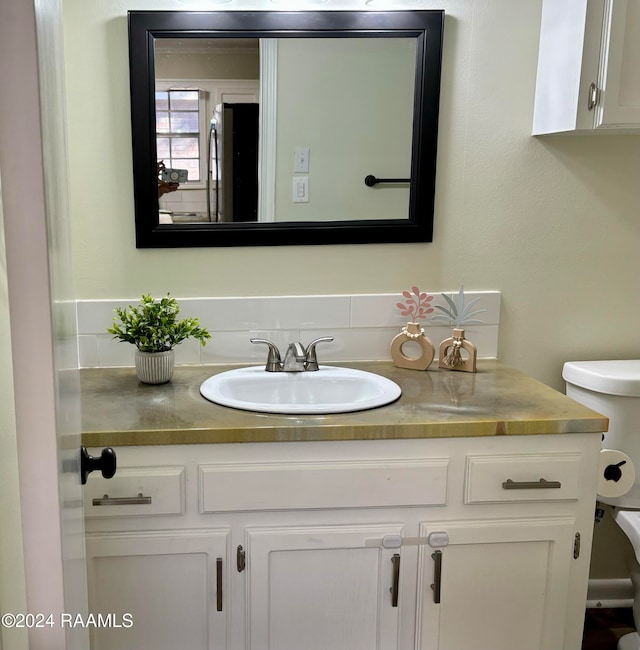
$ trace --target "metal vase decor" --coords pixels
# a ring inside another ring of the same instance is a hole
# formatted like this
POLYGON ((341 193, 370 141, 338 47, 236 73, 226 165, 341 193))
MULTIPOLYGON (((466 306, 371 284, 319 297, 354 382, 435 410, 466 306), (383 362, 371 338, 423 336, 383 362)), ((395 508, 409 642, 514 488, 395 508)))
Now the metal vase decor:
POLYGON ((410 369, 425 370, 430 366, 435 355, 435 347, 429 338, 424 334, 424 330, 416 320, 425 319, 434 311, 430 304, 433 297, 419 290, 417 286, 411 287, 412 293, 405 290, 402 294, 405 299, 404 303, 396 303, 402 315, 412 318, 399 334, 392 340, 390 349, 392 360, 397 367, 410 369), (404 344, 413 343, 418 345, 420 349, 418 356, 408 356, 403 350, 404 344))
POLYGON ((465 338, 465 330, 461 327, 466 324, 483 324, 482 320, 473 317, 486 311, 485 309, 472 309, 480 298, 476 298, 465 305, 464 288, 461 286, 458 292, 457 303, 449 296, 442 294, 449 307, 437 306, 434 307, 443 313, 432 316, 433 320, 447 321, 454 326, 452 336, 442 341, 439 347, 439 368, 468 372, 476 372, 477 347, 465 338))

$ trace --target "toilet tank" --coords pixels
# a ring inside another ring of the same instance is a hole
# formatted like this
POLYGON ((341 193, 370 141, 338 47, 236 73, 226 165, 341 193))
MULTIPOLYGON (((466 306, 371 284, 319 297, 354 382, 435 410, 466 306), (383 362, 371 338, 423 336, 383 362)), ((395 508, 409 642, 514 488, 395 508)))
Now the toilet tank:
POLYGON ((617 449, 627 454, 633 461, 636 471, 636 482, 631 490, 625 495, 615 498, 598 497, 601 502, 627 508, 640 508, 640 359, 632 360, 591 361, 565 363, 562 374, 566 384, 566 395, 609 418, 609 430, 604 435, 602 448, 617 449))

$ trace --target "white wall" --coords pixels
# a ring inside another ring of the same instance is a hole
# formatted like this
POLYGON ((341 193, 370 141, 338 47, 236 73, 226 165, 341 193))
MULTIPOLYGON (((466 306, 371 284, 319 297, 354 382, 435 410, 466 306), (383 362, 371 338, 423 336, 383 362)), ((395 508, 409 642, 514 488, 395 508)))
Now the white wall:
MULTIPOLYGON (((2 368, 5 378, 1 384, 11 402, 3 403, 1 469, 10 490, 1 496, 3 530, 0 541, 0 596, 12 595, 2 606, 9 612, 44 613, 59 621, 60 612, 86 613, 86 584, 81 493, 78 468, 80 417, 75 319, 75 291, 73 284, 68 196, 62 43, 62 13, 60 0, 39 0, 5 5, 0 22, 0 85, 4 93, 0 108, 0 168, 2 175, 2 206, 6 260, 0 261, 0 269, 6 268, 6 283, 0 280, 0 312, 3 327, 2 368), (12 457, 17 450, 20 504, 7 501, 17 492, 10 489, 15 470, 12 457), (5 357, 11 351, 13 382, 6 376, 12 370, 5 357), (15 545, 7 559, 7 540, 15 545), (4 504, 12 506, 5 519, 4 504)), ((32 650, 73 650, 88 647, 87 629, 45 625, 1 631, 6 648, 28 647, 32 650)))
MULTIPOLYGON (((568 359, 639 356, 640 352, 640 136, 599 136, 531 137, 541 1, 515 2, 511 0, 424 0, 420 6, 446 10, 434 239, 432 244, 136 250, 134 242, 126 10, 131 9, 186 9, 180 0, 64 0, 66 67, 71 165, 71 193, 78 297, 134 299, 143 292, 189 297, 400 292, 414 283, 431 292, 456 289, 461 283, 469 290, 496 289, 503 292, 499 355, 505 362, 561 389, 561 364, 568 359)), ((216 6, 274 8, 267 0, 237 0, 233 5, 216 6)), ((364 2, 345 0, 339 8, 362 8, 364 2)), ((187 8, 205 8, 196 2, 187 8)))
MULTIPOLYGON (((3 370, 0 374, 0 401, 3 405, 0 411, 0 520, 2 524, 0 528, 0 614, 22 611, 26 611, 26 597, 24 581, 24 560, 19 487, 18 464, 14 399, 13 371, 10 335, 9 304, 2 204, 2 192, 0 187, 0 329, 4 335, 0 339, 0 364, 3 370)), ((0 626, 0 647, 13 648, 17 650, 27 650, 28 644, 26 629, 21 630, 5 626, 0 626)))

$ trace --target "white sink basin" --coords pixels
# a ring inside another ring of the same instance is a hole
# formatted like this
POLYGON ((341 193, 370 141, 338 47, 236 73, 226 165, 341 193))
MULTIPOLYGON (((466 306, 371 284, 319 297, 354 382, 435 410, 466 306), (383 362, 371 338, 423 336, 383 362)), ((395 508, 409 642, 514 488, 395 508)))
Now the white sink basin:
POLYGON ((296 372, 266 372, 263 365, 227 371, 210 377, 201 385, 200 392, 207 399, 218 404, 244 410, 267 413, 292 414, 323 414, 353 412, 377 407, 396 401, 401 395, 401 388, 390 380, 376 374, 355 369, 321 366, 318 371, 296 372))

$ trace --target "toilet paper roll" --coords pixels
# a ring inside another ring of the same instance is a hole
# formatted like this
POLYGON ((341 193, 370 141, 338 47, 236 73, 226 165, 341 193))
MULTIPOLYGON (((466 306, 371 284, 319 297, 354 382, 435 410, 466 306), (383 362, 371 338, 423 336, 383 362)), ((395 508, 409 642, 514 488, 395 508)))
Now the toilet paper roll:
POLYGON ((627 454, 617 450, 603 449, 600 454, 599 473, 597 491, 600 496, 605 497, 619 497, 625 494, 631 489, 635 482, 635 468, 631 459, 627 454))

